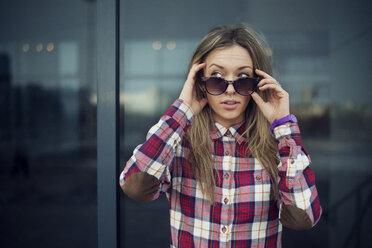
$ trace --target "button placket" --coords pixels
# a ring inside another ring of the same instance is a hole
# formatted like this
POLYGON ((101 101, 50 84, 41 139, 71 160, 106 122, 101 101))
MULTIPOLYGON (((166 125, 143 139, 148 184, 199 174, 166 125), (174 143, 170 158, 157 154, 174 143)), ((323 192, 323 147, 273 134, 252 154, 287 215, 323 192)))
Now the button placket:
POLYGON ((222 174, 223 178, 222 194, 220 199, 221 205, 222 203, 221 210, 221 223, 220 230, 221 238, 227 242, 229 238, 230 234, 230 230, 229 225, 231 221, 229 214, 231 210, 231 202, 233 201, 231 197, 233 197, 234 191, 231 187, 232 187, 233 183, 233 175, 231 174, 234 170, 234 158, 235 148, 233 140, 233 137, 224 137, 223 140, 224 144, 223 145, 223 152, 222 156, 223 162, 222 168, 224 173, 222 174))
MULTIPOLYGON (((223 176, 226 181, 223 183, 228 187, 230 187, 230 172, 228 171, 231 169, 230 166, 232 161, 231 160, 231 156, 228 156, 230 154, 230 152, 229 151, 225 151, 225 155, 227 156, 229 157, 229 168, 224 168, 227 170, 224 174, 223 176)), ((229 189, 227 194, 227 192, 222 196, 222 200, 223 204, 227 205, 230 201, 229 197, 230 193, 230 188, 229 189)))

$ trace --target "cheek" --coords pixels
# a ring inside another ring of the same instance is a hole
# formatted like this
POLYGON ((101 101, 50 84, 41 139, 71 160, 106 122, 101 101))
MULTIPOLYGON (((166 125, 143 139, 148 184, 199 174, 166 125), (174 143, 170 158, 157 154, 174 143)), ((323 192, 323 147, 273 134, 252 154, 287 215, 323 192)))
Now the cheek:
POLYGON ((251 99, 251 96, 248 96, 244 97, 243 101, 242 99, 243 104, 245 107, 245 109, 248 105, 251 99))
POLYGON ((250 96, 248 96, 244 99, 244 103, 241 105, 245 106, 243 108, 243 112, 245 112, 250 102, 251 101, 252 101, 250 96))

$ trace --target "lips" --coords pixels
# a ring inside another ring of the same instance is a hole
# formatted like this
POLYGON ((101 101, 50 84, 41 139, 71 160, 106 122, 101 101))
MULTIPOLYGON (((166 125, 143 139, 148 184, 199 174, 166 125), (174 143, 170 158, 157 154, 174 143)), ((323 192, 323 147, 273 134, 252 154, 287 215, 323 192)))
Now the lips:
POLYGON ((226 100, 222 102, 222 104, 233 105, 233 104, 237 104, 240 102, 233 100, 226 100))
POLYGON ((223 102, 223 104, 234 105, 232 104, 237 104, 237 102, 233 101, 225 101, 227 102, 223 102))
POLYGON ((220 103, 223 105, 224 109, 229 110, 233 110, 237 108, 238 104, 240 104, 240 102, 233 100, 226 100, 220 103))

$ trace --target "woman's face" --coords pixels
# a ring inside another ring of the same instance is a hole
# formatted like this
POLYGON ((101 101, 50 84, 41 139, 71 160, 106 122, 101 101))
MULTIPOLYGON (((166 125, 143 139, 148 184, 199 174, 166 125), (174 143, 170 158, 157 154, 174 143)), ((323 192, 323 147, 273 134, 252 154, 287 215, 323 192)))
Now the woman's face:
MULTIPOLYGON (((253 69, 253 64, 250 55, 246 49, 238 45, 228 47, 218 48, 209 53, 205 61, 206 65, 204 69, 204 77, 221 77, 229 81, 238 79, 240 77, 253 77, 254 74, 253 69)), ((244 120, 245 116, 245 110, 252 96, 244 96, 237 93, 231 83, 229 85, 225 92, 220 95, 213 95, 206 93, 207 97, 208 103, 213 111, 214 120, 227 128, 244 120)))

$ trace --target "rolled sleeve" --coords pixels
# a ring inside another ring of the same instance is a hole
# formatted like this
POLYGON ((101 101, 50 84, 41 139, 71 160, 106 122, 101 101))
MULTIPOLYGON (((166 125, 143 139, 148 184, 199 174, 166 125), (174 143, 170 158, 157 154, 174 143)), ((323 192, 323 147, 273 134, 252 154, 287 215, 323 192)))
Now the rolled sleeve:
MULTIPOLYGON (((171 164, 175 154, 176 148, 182 140, 184 135, 194 119, 194 116, 190 106, 179 99, 176 100, 162 117, 157 124, 150 128, 144 143, 137 146, 121 174, 119 181, 122 188, 124 189, 127 180, 135 173, 143 172, 159 180, 158 190, 154 195, 154 200, 162 193, 166 192, 171 182, 171 164)), ((138 184, 138 186, 143 185, 137 180, 130 180, 131 184, 138 184)), ((128 187, 132 189, 136 187, 128 187)), ((143 177, 136 177, 140 179, 143 177)))
POLYGON ((274 131, 275 138, 277 139, 278 143, 279 156, 281 161, 278 167, 279 185, 279 189, 281 197, 281 203, 285 205, 294 206, 305 211, 309 217, 314 226, 319 219, 321 214, 321 209, 315 182, 315 176, 310 166, 311 160, 305 149, 302 147, 299 128, 297 123, 286 123, 275 128, 274 131))

